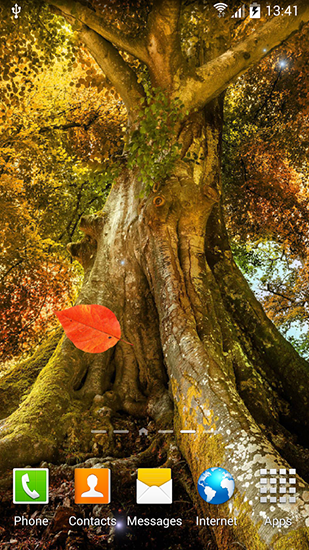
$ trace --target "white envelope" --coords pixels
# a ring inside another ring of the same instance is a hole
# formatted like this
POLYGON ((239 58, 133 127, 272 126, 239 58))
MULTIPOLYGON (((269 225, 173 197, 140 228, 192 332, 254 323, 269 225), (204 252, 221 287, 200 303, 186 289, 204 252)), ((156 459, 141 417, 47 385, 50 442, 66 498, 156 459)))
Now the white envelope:
POLYGON ((160 486, 154 486, 156 485, 149 486, 141 481, 140 482, 137 478, 136 483, 136 493, 137 497, 136 500, 138 504, 172 504, 172 479, 168 481, 160 486))

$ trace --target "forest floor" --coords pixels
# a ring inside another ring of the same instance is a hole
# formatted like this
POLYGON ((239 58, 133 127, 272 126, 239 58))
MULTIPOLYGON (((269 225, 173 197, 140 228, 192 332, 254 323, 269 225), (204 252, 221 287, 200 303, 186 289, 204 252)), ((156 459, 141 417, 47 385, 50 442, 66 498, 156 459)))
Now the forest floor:
MULTIPOLYGON (((12 480, 3 479, 0 491, 0 550, 7 550, 77 550, 114 549, 131 550, 138 548, 156 550, 204 550, 216 550, 206 526, 201 533, 195 523, 198 513, 181 482, 182 478, 190 479, 190 474, 183 459, 172 469, 173 485, 173 505, 136 505, 135 474, 133 470, 130 481, 123 481, 120 476, 115 477, 112 472, 111 503, 108 505, 75 505, 74 494, 74 468, 78 463, 82 468, 81 455, 63 450, 57 464, 41 463, 40 466, 49 468, 50 472, 49 503, 45 505, 14 505, 12 497, 12 480), (182 518, 182 526, 127 526, 127 516, 142 518, 182 518), (68 521, 70 516, 81 518, 117 518, 117 527, 70 527, 68 521), (14 518, 18 515, 27 518, 49 518, 49 526, 14 526, 14 518)), ((153 423, 130 418, 130 422, 120 414, 113 418, 113 429, 129 429, 129 434, 114 435, 114 457, 123 458, 144 451, 155 437, 155 427, 153 423), (148 436, 139 436, 139 430, 145 426, 149 431, 148 436)), ((95 457, 99 458, 99 444, 95 457)), ((91 453, 84 457, 91 461, 91 453)), ((153 464, 152 467, 164 464, 164 458, 161 464, 153 464)))

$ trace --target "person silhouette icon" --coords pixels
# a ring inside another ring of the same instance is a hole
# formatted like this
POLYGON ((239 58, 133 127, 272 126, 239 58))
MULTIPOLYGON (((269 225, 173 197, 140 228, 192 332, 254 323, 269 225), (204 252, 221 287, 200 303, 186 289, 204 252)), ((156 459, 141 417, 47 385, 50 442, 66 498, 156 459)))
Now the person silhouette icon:
POLYGON ((111 471, 107 468, 76 468, 74 473, 75 485, 75 504, 89 504, 94 503, 109 504, 111 499, 111 471))
POLYGON ((82 493, 81 497, 86 497, 84 498, 91 497, 104 497, 103 493, 100 492, 95 489, 98 483, 98 478, 95 474, 90 474, 87 478, 87 485, 89 486, 89 490, 83 493, 82 493))

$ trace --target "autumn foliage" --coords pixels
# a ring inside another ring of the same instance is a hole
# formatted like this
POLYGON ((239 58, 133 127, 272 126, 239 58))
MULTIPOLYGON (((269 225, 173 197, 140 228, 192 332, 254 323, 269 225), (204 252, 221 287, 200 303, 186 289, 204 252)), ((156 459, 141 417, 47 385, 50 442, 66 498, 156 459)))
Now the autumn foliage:
POLYGON ((25 8, 22 28, 8 15, 9 11, 2 10, 0 56, 3 69, 0 87, 0 190, 1 234, 0 289, 1 297, 0 320, 2 331, 0 356, 5 360, 31 350, 44 337, 44 333, 58 324, 53 311, 72 305, 81 282, 82 274, 80 266, 71 260, 66 245, 77 237, 79 221, 84 214, 100 209, 106 200, 112 179, 108 165, 110 159, 119 154, 123 146, 123 131, 126 121, 124 108, 116 93, 85 49, 75 47, 72 30, 46 7, 36 5, 32 6, 37 12, 37 26, 33 29, 33 22, 25 8))
MULTIPOLYGON (((123 137, 127 121, 124 107, 114 88, 85 49, 76 43, 73 31, 65 21, 35 1, 28 12, 25 8, 22 28, 2 7, 0 33, 0 58, 3 69, 0 87, 0 173, 1 253, 0 273, 2 341, 0 351, 4 360, 29 351, 56 322, 52 312, 72 305, 82 274, 79 266, 71 260, 66 250, 67 243, 78 238, 78 225, 82 216, 102 208, 113 180, 113 170, 124 147, 123 137)), ((225 100, 225 130, 223 135, 225 204, 228 227, 240 265, 253 270, 256 263, 262 272, 263 302, 270 317, 282 326, 288 320, 307 321, 308 271, 308 179, 307 154, 309 140, 308 103, 308 57, 302 53, 308 50, 308 34, 304 31, 265 59, 228 89, 225 100), (273 268, 276 262, 260 253, 260 243, 274 242, 289 269, 284 279, 273 268)), ((133 33, 143 27, 151 7, 148 2, 136 2, 135 10, 130 2, 101 2, 94 0, 90 3, 97 11, 103 6, 107 23, 116 21, 120 30, 133 33)), ((182 43, 185 54, 200 45, 207 7, 184 5, 182 43)), ((236 40, 239 32, 246 33, 245 23, 223 18, 216 22, 216 32, 236 40)), ((142 67, 123 52, 124 58, 142 78, 142 67)))
MULTIPOLYGON (((226 199, 226 212, 229 230, 233 240, 236 257, 248 276, 254 272, 256 279, 255 287, 269 316, 286 332, 295 322, 305 330, 308 319, 307 299, 309 290, 307 272, 309 253, 309 201, 307 156, 309 139, 308 112, 308 58, 302 54, 308 47, 308 34, 304 31, 288 43, 290 47, 282 47, 260 63, 254 71, 250 71, 228 90, 226 99, 224 148, 225 160, 223 165, 226 199)), ((299 342, 299 351, 304 349, 304 335, 299 342)))

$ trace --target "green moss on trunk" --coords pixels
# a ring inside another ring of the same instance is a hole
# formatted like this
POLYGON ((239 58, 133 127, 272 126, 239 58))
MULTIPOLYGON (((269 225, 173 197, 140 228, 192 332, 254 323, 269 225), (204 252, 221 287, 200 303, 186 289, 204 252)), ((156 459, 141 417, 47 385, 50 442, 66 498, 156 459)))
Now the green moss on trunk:
POLYGON ((2 429, 2 445, 0 461, 0 469, 4 470, 13 466, 36 463, 44 459, 51 460, 58 451, 59 443, 64 437, 68 426, 67 413, 74 408, 72 379, 74 375, 71 363, 63 354, 62 341, 60 341, 48 363, 40 373, 30 393, 26 398, 7 420, 2 429))
POLYGON ((16 409, 29 392, 38 375, 48 362, 50 358, 55 350, 61 336, 62 330, 56 330, 47 338, 44 341, 29 357, 18 362, 14 368, 2 377, 0 379, 0 419, 7 417, 16 409))
POLYGON ((309 546, 309 529, 304 527, 291 532, 277 540, 273 545, 274 550, 306 550, 309 546))

